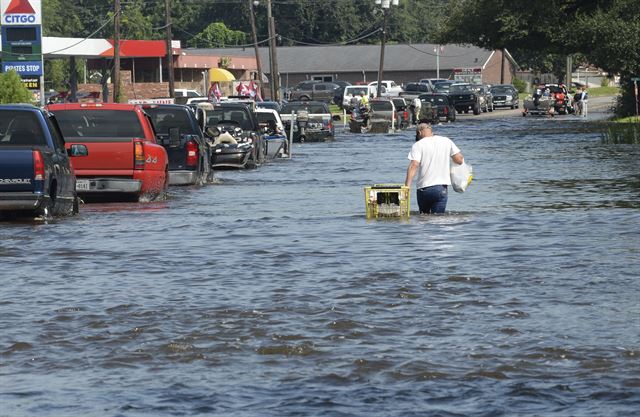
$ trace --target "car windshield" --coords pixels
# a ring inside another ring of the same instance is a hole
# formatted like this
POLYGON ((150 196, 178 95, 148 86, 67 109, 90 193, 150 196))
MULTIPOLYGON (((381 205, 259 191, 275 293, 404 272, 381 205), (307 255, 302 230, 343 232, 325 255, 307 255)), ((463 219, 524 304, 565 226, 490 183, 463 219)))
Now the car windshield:
POLYGON ((59 125, 65 138, 121 138, 125 139, 140 138, 144 138, 144 133, 136 112, 132 111, 114 110, 98 110, 80 109, 78 110, 65 110, 55 111, 55 115, 59 125))
POLYGON ((452 93, 466 93, 473 92, 473 91, 471 86, 467 84, 463 84, 459 85, 454 84, 450 86, 450 88, 449 92, 452 93))
POLYGON ((440 105, 444 105, 448 104, 448 100, 446 96, 429 96, 427 97, 422 97, 419 99, 423 102, 429 102, 433 104, 440 105))
POLYGON ((276 118, 275 118, 274 114, 266 112, 257 112, 256 115, 260 124, 267 124, 271 121, 276 122, 276 118))
POLYGON ((46 143, 43 132, 34 112, 6 110, 0 112, 0 146, 23 145, 45 145, 46 143))
POLYGON ((256 102, 256 107, 260 108, 271 109, 278 111, 280 107, 278 103, 276 102, 258 102, 257 104, 256 102))
POLYGON ((237 108, 215 108, 213 111, 207 112, 207 126, 215 126, 218 124, 228 122, 235 122, 244 130, 253 130, 252 122, 247 109, 237 108))
POLYGON ((391 111, 393 110, 393 106, 391 102, 387 101, 370 101, 370 106, 373 111, 391 111))
POLYGON ((198 134, 187 115, 186 110, 182 109, 155 107, 151 107, 143 109, 151 118, 157 134, 168 134, 170 128, 178 128, 181 135, 182 134, 198 134))
POLYGON ((511 93, 512 91, 509 87, 503 86, 496 86, 494 87, 493 87, 489 90, 493 93, 504 94, 511 93))
POLYGON ((330 113, 325 108, 323 104, 319 104, 300 102, 291 102, 284 105, 280 113, 287 114, 301 110, 305 110, 313 114, 330 113))
POLYGON ((350 95, 359 96, 361 93, 368 94, 368 88, 366 87, 347 87, 345 90, 345 95, 350 95))
POLYGON ((424 92, 428 92, 429 90, 428 86, 426 84, 418 83, 411 83, 406 86, 406 87, 405 91, 409 92, 414 91, 424 92))
POLYGON ((445 93, 449 92, 451 84, 450 83, 442 82, 434 85, 434 87, 435 91, 440 92, 445 92, 445 93))

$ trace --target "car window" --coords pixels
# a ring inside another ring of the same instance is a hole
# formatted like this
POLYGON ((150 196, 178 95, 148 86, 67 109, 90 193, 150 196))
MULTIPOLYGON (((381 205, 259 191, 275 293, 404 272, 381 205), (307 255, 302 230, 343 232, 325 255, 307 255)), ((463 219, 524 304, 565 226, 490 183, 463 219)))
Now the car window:
POLYGON ((317 91, 322 91, 327 90, 327 85, 323 84, 318 84, 314 86, 314 89, 317 91))
POLYGON ((63 110, 55 111, 55 116, 62 131, 65 138, 144 138, 144 132, 136 112, 132 111, 108 110, 89 110, 79 109, 77 110, 63 110))
POLYGON ((375 111, 391 111, 393 110, 393 106, 391 102, 387 101, 371 101, 370 104, 371 109, 375 111))
POLYGON ((177 109, 158 107, 144 108, 144 109, 151 119, 157 134, 168 134, 170 128, 178 128, 181 134, 197 134, 186 112, 181 109, 177 109))
POLYGON ((324 105, 320 104, 308 103, 301 102, 299 103, 288 103, 283 106, 281 113, 285 114, 289 114, 293 112, 296 112, 300 110, 305 110, 311 113, 316 113, 314 114, 323 113, 329 113, 328 109, 326 109, 324 105))
POLYGON ((0 112, 0 146, 21 145, 46 145, 46 141, 41 127, 36 115, 32 112, 28 111, 22 111, 6 110, 0 112))
POLYGON ((221 108, 217 107, 213 111, 207 112, 207 126, 214 126, 219 123, 232 121, 238 123, 243 130, 253 130, 252 122, 247 109, 239 108, 221 108))
POLYGON ((470 85, 455 85, 455 84, 450 86, 450 90, 449 88, 450 93, 466 93, 471 92, 473 91, 470 85))
POLYGON ((345 90, 345 95, 349 94, 354 95, 359 95, 363 92, 367 95, 369 91, 367 87, 347 87, 345 90))

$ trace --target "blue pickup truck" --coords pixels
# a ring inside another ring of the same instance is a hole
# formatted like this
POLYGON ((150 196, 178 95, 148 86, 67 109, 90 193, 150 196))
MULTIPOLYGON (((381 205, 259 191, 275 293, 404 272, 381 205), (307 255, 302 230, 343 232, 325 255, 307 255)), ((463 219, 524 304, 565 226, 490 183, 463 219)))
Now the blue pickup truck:
POLYGON ((29 105, 0 105, 0 216, 11 214, 19 215, 56 216, 77 213, 78 207, 78 199, 75 189, 76 180, 69 156, 85 156, 89 153, 85 145, 73 145, 67 152, 63 136, 53 115, 42 109, 29 105))

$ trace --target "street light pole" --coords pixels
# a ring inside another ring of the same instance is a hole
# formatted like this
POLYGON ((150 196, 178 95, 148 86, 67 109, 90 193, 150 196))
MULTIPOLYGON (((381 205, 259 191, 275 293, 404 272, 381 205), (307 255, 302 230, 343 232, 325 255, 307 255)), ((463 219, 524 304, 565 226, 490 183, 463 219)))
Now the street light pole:
POLYGON ((276 51, 276 41, 275 37, 276 33, 275 28, 275 22, 272 13, 272 7, 271 0, 267 0, 267 11, 268 15, 270 58, 270 69, 272 92, 271 100, 275 101, 279 101, 280 90, 279 83, 279 76, 276 51))
POLYGON ((376 90, 376 96, 378 99, 381 95, 382 87, 382 81, 384 69, 384 56, 386 40, 387 32, 388 20, 388 16, 390 5, 392 4, 396 6, 399 4, 399 0, 375 0, 376 4, 381 5, 383 12, 383 26, 381 36, 381 46, 379 67, 377 83, 376 90))
POLYGON ((257 36, 257 32, 255 19, 254 4, 257 5, 259 4, 257 0, 248 0, 250 11, 252 35, 255 53, 255 57, 259 81, 260 93, 261 97, 264 97, 264 91, 262 82, 263 80, 263 76, 259 51, 257 36))

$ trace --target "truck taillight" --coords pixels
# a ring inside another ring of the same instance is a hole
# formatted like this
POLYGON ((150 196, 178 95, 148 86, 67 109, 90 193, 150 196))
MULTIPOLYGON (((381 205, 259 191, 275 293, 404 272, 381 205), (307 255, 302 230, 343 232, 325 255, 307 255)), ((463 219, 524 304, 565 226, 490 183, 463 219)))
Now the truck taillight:
POLYGON ((43 158, 41 152, 38 150, 32 150, 33 160, 34 174, 33 176, 35 181, 40 181, 44 180, 45 176, 45 167, 43 158))
POLYGON ((199 153, 198 146, 197 142, 191 140, 186 143, 186 166, 197 166, 199 158, 199 153))
POLYGON ((404 113, 404 120, 408 120, 409 118, 408 113, 409 112, 405 110, 404 113))
POLYGON ((145 161, 144 149, 144 145, 142 141, 136 140, 133 142, 134 148, 134 169, 144 169, 145 161))
POLYGON ((444 109, 444 114, 447 115, 448 115, 449 110, 448 107, 445 106, 444 109))

